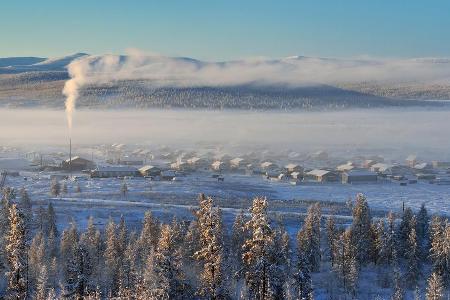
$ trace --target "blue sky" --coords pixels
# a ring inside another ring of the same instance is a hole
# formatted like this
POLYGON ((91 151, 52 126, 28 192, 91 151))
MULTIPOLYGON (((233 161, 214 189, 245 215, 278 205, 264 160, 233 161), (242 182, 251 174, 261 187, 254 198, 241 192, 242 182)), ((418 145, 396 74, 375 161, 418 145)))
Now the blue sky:
POLYGON ((6 0, 0 2, 0 57, 29 55, 42 56, 58 56, 78 52, 97 54, 110 53, 123 53, 126 48, 137 48, 169 55, 178 55, 210 60, 223 60, 254 56, 279 57, 293 55, 340 57, 350 57, 367 55, 378 57, 399 57, 450 56, 450 1, 426 1, 422 0, 394 1, 375 0, 371 1, 355 0, 311 1, 291 0, 287 1, 241 0, 216 1, 176 0, 150 1, 88 0, 70 1, 42 0, 38 1, 6 0))

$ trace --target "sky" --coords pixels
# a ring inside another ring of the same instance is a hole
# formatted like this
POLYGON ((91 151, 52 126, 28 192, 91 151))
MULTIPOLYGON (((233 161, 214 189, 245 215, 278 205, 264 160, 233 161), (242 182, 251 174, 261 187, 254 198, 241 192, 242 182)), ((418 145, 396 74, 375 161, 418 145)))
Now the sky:
POLYGON ((271 1, 235 0, 222 1, 176 0, 165 1, 137 0, 86 0, 70 1, 42 0, 38 1, 4 0, 0 2, 0 57, 15 56, 61 56, 79 52, 94 54, 114 53, 119 54, 131 47, 172 56, 187 56, 205 60, 226 60, 257 56, 278 57, 297 55, 332 57, 450 57, 450 0, 427 1, 419 0, 400 1, 384 0, 371 1, 355 0, 304 1, 300 0, 271 1))

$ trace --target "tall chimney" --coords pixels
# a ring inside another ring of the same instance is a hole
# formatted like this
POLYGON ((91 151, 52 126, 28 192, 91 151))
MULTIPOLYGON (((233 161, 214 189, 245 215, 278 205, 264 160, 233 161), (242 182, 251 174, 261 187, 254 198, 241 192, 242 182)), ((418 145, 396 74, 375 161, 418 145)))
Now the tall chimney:
POLYGON ((71 138, 69 140, 69 173, 71 178, 72 172, 72 166, 71 168, 72 160, 72 153, 71 138))

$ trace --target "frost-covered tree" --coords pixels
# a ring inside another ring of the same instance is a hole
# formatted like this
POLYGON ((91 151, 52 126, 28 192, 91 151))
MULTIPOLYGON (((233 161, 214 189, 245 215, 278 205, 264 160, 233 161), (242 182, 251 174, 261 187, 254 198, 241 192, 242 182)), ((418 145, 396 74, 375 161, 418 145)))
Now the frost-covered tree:
POLYGON ((182 271, 182 263, 180 260, 180 252, 175 245, 175 234, 170 225, 162 225, 158 245, 154 254, 149 256, 147 260, 147 265, 145 273, 145 280, 147 288, 145 299, 188 299, 191 297, 189 289, 185 281, 185 277, 182 271))
POLYGON ((414 216, 411 220, 411 230, 408 237, 408 244, 405 250, 405 256, 407 260, 406 280, 409 287, 412 288, 416 286, 420 277, 421 272, 420 271, 420 248, 419 250, 418 240, 416 232, 416 219, 414 216))
POLYGON ((214 206, 212 198, 200 194, 199 201, 199 209, 195 213, 200 234, 200 248, 193 256, 202 263, 202 272, 200 276, 200 284, 199 295, 200 295, 209 299, 220 299, 226 297, 226 292, 224 288, 223 263, 223 239, 221 213, 220 209, 214 206))
POLYGON ((33 216, 32 205, 31 200, 27 191, 24 187, 20 191, 20 200, 19 207, 24 216, 24 220, 27 232, 31 234, 31 229, 33 220, 33 216))
POLYGON ((6 240, 6 249, 8 264, 8 271, 6 274, 8 279, 7 294, 9 299, 26 299, 27 295, 27 279, 26 275, 27 267, 27 257, 26 232, 23 215, 18 209, 16 204, 12 204, 9 211, 9 229, 6 240))
POLYGON ((437 272, 433 272, 429 278, 428 281, 427 289, 426 294, 426 299, 429 300, 443 300, 444 298, 444 286, 442 278, 437 272))
POLYGON ((46 218, 45 225, 46 223, 45 229, 46 229, 45 233, 49 236, 51 231, 56 238, 58 235, 57 224, 57 220, 56 215, 52 202, 49 202, 46 214, 45 213, 46 218))
POLYGON ((351 228, 351 233, 352 241, 355 247, 355 253, 358 265, 360 266, 366 264, 373 255, 372 252, 375 247, 374 246, 373 236, 372 229, 372 222, 369 208, 366 197, 362 194, 358 194, 356 197, 356 202, 353 208, 353 220, 351 228))
POLYGON ((401 222, 398 229, 397 240, 398 245, 397 248, 397 254, 401 257, 405 257, 406 250, 408 247, 408 241, 409 233, 411 232, 412 222, 414 215, 414 214, 410 207, 406 207, 403 213, 402 217, 401 222))
POLYGON ((432 237, 430 253, 431 261, 432 259, 433 270, 443 277, 444 282, 447 283, 450 281, 450 224, 447 220, 444 222, 439 219, 434 219, 432 223, 432 237))
POLYGON ((334 264, 334 255, 336 252, 336 248, 335 250, 336 244, 337 234, 337 230, 335 222, 335 216, 331 216, 327 218, 326 227, 327 238, 328 254, 332 268, 334 264))
POLYGON ((391 300, 401 300, 405 299, 405 292, 403 287, 402 276, 401 276, 399 267, 396 265, 395 264, 393 272, 394 282, 393 293, 391 297, 391 300))
POLYGON ((91 216, 88 221, 88 225, 85 232, 81 234, 80 239, 80 245, 84 250, 85 255, 84 260, 84 265, 86 281, 87 282, 86 291, 89 294, 95 292, 97 288, 100 284, 100 280, 102 272, 101 266, 102 252, 102 241, 100 232, 95 226, 93 217, 91 216))
POLYGON ((28 259, 29 265, 28 276, 29 286, 34 289, 41 272, 43 266, 46 266, 47 262, 47 247, 45 239, 42 232, 38 231, 32 240, 28 253, 28 259))
POLYGON ((356 291, 357 284, 358 278, 358 273, 356 253, 356 248, 353 243, 351 229, 347 229, 342 233, 336 241, 336 253, 334 254, 335 258, 335 262, 333 270, 339 279, 341 284, 346 292, 354 295, 356 291))
POLYGON ((104 253, 105 265, 105 279, 106 289, 111 296, 115 296, 118 290, 118 282, 119 278, 118 274, 120 266, 119 251, 118 243, 116 233, 116 225, 111 217, 105 229, 105 249, 104 253))
POLYGON ((429 218, 427 210, 424 203, 422 203, 416 219, 416 231, 418 240, 420 245, 422 245, 428 232, 429 220, 429 218))
POLYGON ((49 295, 48 274, 46 265, 42 265, 40 270, 38 279, 37 281, 37 285, 34 298, 36 300, 47 300, 49 295))
POLYGON ((244 242, 244 249, 243 260, 245 267, 245 278, 250 298, 261 300, 269 299, 272 293, 271 278, 275 270, 274 247, 274 233, 269 223, 267 212, 267 200, 264 198, 254 198, 251 210, 251 218, 246 224, 246 229, 250 232, 250 237, 244 242))
POLYGON ((317 203, 310 206, 306 217, 303 225, 300 231, 298 232, 297 237, 298 246, 305 258, 309 266, 309 270, 312 272, 316 272, 319 270, 321 258, 321 250, 320 246, 321 238, 320 232, 321 222, 321 210, 320 205, 317 203))
POLYGON ((141 233, 138 240, 140 253, 139 254, 142 264, 144 264, 150 254, 156 247, 158 242, 159 236, 159 223, 152 215, 151 211, 147 211, 144 215, 144 219, 143 221, 141 233))
POLYGON ((51 182, 50 191, 51 196, 58 197, 61 193, 61 187, 60 183, 56 180, 54 180, 51 182))
POLYGON ((295 272, 293 275, 294 277, 293 282, 295 299, 304 300, 313 300, 313 291, 311 277, 310 265, 307 260, 305 255, 301 249, 299 249, 297 255, 297 263, 295 272))

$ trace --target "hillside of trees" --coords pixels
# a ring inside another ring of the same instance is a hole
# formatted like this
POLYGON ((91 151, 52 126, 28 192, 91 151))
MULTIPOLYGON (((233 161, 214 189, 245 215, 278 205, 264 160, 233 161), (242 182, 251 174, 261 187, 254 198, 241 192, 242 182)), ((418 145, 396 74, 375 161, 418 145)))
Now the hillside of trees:
POLYGON ((51 201, 46 208, 40 206, 33 209, 31 200, 24 188, 17 195, 13 188, 3 188, 0 212, 0 269, 0 295, 6 299, 269 299, 405 299, 411 298, 432 300, 448 299, 450 282, 450 224, 447 219, 437 216, 429 217, 424 206, 416 213, 407 207, 398 218, 391 212, 385 218, 373 219, 366 198, 360 193, 352 204, 353 215, 350 224, 338 225, 333 215, 322 216, 320 203, 311 205, 294 239, 286 230, 282 222, 271 220, 268 215, 269 201, 263 198, 255 198, 250 209, 237 215, 231 229, 224 226, 221 211, 212 198, 200 194, 198 207, 193 210, 194 219, 190 221, 174 219, 171 223, 163 223, 152 215, 151 211, 146 212, 140 231, 130 231, 123 218, 116 224, 111 218, 105 228, 97 228, 91 216, 86 230, 80 231, 75 223, 58 232, 56 215, 51 201), (367 286, 380 294, 367 294, 367 286), (367 274, 373 274, 373 280, 367 281, 367 274))
MULTIPOLYGON (((119 81, 107 84, 89 85, 83 88, 77 104, 80 108, 153 108, 250 109, 264 110, 275 109, 301 109, 305 110, 318 109, 369 108, 374 107, 422 105, 427 102, 410 100, 406 101, 397 99, 388 94, 372 93, 374 91, 349 87, 339 87, 324 85, 297 87, 253 85, 229 86, 179 87, 155 87, 151 82, 139 80, 119 81)), ((37 107, 62 109, 65 105, 62 90, 68 75, 65 71, 36 71, 16 74, 0 74, 0 106, 7 107, 37 107)))

